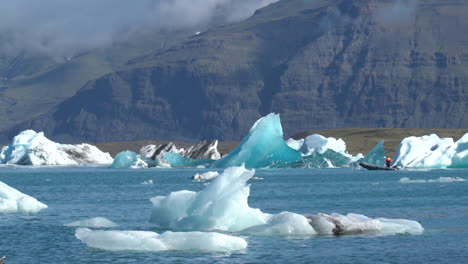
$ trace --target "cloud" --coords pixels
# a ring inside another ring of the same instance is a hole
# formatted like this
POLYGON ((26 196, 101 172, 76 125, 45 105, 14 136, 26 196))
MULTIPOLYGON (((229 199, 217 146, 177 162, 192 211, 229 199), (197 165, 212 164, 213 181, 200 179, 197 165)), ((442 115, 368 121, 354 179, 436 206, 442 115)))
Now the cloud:
POLYGON ((400 21, 405 21, 413 15, 418 5, 418 0, 393 0, 390 5, 381 8, 378 13, 378 17, 382 23, 388 24, 402 22, 400 21))
POLYGON ((67 56, 87 49, 105 46, 116 40, 124 39, 131 33, 136 31, 173 30, 188 28, 201 28, 205 27, 214 21, 226 23, 242 20, 252 15, 256 9, 263 7, 279 0, 39 0, 0 0, 0 50, 7 52, 22 50, 67 56))

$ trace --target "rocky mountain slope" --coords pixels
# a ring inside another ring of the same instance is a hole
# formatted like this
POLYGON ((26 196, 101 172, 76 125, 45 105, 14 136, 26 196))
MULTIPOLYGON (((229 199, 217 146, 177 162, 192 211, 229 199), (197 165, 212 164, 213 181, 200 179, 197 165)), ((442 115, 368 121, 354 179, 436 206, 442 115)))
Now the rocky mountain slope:
POLYGON ((270 112, 280 112, 286 136, 312 129, 361 127, 456 128, 468 128, 467 106, 468 98, 468 35, 463 33, 468 27, 468 3, 463 0, 422 0, 414 1, 354 0, 283 0, 259 10, 248 20, 230 25, 216 27, 170 47, 133 60, 119 70, 105 75, 87 83, 79 92, 50 111, 8 130, 10 136, 25 128, 35 128, 55 137, 69 140, 110 141, 152 139, 238 139, 244 135, 256 119, 270 112))

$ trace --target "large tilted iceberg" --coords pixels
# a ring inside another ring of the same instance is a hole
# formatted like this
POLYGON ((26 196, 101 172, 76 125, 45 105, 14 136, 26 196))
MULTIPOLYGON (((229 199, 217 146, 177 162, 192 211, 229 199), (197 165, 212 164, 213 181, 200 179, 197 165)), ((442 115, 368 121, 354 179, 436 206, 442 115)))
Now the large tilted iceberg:
POLYGON ((418 222, 401 219, 386 219, 382 218, 372 219, 362 215, 354 214, 343 215, 333 214, 302 215, 291 212, 284 212, 277 214, 264 213, 259 209, 252 208, 247 204, 251 187, 245 183, 254 175, 255 170, 247 170, 243 166, 228 168, 211 182, 205 189, 199 192, 187 191, 172 192, 167 196, 158 196, 150 199, 153 205, 150 222, 161 228, 166 228, 178 230, 219 230, 249 234, 295 236, 314 235, 322 234, 326 235, 333 234, 339 235, 344 234, 366 233, 375 234, 417 234, 423 232, 423 228, 418 222))
POLYGON ((468 133, 456 142, 454 142, 452 138, 440 138, 434 134, 428 136, 416 137, 410 137, 403 139, 399 146, 394 160, 396 165, 404 167, 419 168, 468 168, 468 133))
POLYGON ((37 133, 32 130, 26 130, 15 136, 11 144, 2 148, 0 155, 0 164, 34 165, 68 165, 91 164, 109 164, 113 162, 112 158, 108 153, 104 153, 94 146, 87 144, 72 145, 56 143, 46 138, 42 132, 37 133))
POLYGON ((0 213, 26 212, 37 212, 48 207, 46 205, 40 202, 35 198, 25 194, 15 189, 0 181, 0 213))
POLYGON ((211 167, 220 168, 225 168, 233 166, 239 166, 244 163, 247 168, 260 168, 284 165, 300 161, 301 157, 301 153, 287 145, 283 138, 283 132, 279 116, 280 115, 272 113, 260 119, 253 125, 248 134, 236 148, 225 157, 215 162, 211 167))
POLYGON ((175 250, 180 251, 204 251, 227 252, 245 249, 248 243, 242 238, 214 232, 167 232, 160 234, 149 231, 125 231, 111 230, 107 231, 99 230, 91 230, 87 228, 78 228, 75 233, 75 236, 84 243, 93 248, 112 251, 144 251, 151 252, 175 250))

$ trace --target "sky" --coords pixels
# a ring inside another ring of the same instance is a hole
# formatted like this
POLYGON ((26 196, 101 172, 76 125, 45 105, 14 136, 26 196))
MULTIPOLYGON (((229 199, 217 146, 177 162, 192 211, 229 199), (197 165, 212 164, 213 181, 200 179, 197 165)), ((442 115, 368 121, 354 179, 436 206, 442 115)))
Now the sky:
POLYGON ((58 53, 65 56, 74 54, 83 50, 105 46, 116 40, 127 38, 132 32, 139 31, 166 30, 174 30, 190 28, 196 29, 205 27, 215 19, 219 22, 226 23, 238 21, 245 19, 252 15, 254 11, 278 0, 12 0, 0 0, 0 48, 3 52, 12 53, 24 50, 54 55, 58 53))

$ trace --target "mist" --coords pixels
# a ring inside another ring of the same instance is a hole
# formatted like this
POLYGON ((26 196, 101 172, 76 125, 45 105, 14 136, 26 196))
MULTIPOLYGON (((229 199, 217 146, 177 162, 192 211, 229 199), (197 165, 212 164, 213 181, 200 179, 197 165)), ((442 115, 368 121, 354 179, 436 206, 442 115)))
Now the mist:
POLYGON ((134 0, 4 0, 0 0, 0 51, 7 54, 25 51, 57 56, 69 56, 88 49, 103 47, 115 41, 124 40, 130 37, 132 33, 158 30, 203 29, 210 25, 214 20, 219 23, 229 23, 239 21, 249 17, 258 9, 279 0, 134 0))
POLYGON ((393 0, 389 6, 384 7, 379 10, 378 17, 380 21, 387 24, 396 23, 403 21, 405 21, 410 18, 415 11, 418 5, 418 0, 393 0))

